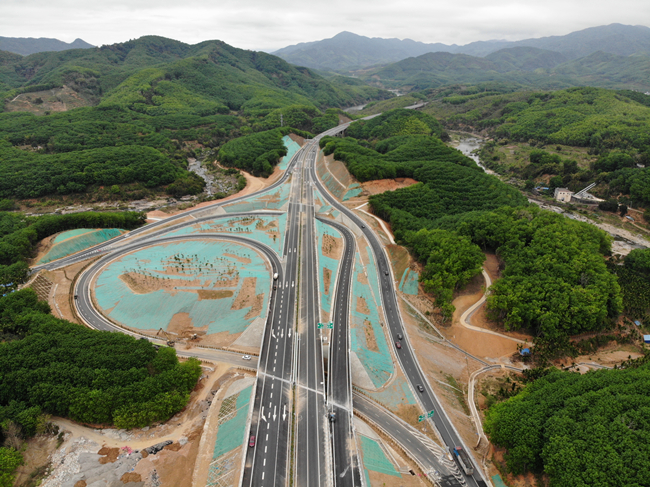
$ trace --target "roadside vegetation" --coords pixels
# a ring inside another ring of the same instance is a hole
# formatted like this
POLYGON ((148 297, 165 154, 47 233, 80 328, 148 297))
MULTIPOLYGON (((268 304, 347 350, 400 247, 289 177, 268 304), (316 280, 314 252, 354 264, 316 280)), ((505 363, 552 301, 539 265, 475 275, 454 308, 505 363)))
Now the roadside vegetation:
POLYGON ((49 420, 50 414, 93 425, 110 425, 127 429, 147 426, 155 422, 165 421, 184 408, 201 374, 200 362, 192 358, 180 364, 174 349, 165 347, 158 350, 147 340, 134 338, 125 334, 97 331, 53 317, 48 304, 38 300, 35 292, 29 288, 8 295, 0 299, 0 425, 0 442, 7 447, 0 449, 0 485, 11 485, 14 470, 21 461, 21 448, 24 440, 52 429, 49 420))
POLYGON ((549 369, 544 376, 527 385, 515 396, 504 402, 494 405, 488 410, 484 425, 485 431, 495 445, 507 448, 505 457, 508 469, 515 474, 530 472, 547 474, 551 487, 602 486, 649 486, 650 482, 646 473, 650 465, 650 423, 646 420, 650 409, 650 394, 646 386, 650 383, 650 369, 644 360, 630 365, 624 370, 605 370, 589 372, 585 375, 549 369))

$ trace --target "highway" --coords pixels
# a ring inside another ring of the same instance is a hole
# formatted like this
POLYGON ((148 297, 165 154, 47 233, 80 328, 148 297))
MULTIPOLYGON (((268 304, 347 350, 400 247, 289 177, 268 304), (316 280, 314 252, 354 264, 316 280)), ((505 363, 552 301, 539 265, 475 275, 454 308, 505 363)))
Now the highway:
POLYGON ((288 207, 287 228, 283 256, 285 267, 285 274, 278 279, 276 299, 276 305, 267 323, 259 361, 258 378, 249 436, 255 436, 255 447, 247 449, 242 485, 253 487, 287 485, 290 473, 290 457, 293 393, 293 361, 296 336, 295 330, 296 310, 295 306, 298 288, 300 203, 301 185, 295 175, 294 161, 304 158, 304 148, 292 161, 292 170, 287 169, 285 174, 294 173, 288 207))
MULTIPOLYGON (((295 481, 295 485, 318 487, 331 484, 330 443, 327 433, 324 376, 324 368, 320 330, 316 329, 320 319, 317 253, 314 222, 314 208, 313 189, 308 179, 309 173, 305 165, 306 158, 303 157, 301 166, 295 170, 300 173, 301 191, 301 205, 304 210, 301 226, 301 269, 299 311, 300 310, 298 343, 296 393, 296 413, 297 417, 296 444, 295 481)), ((318 148, 312 141, 307 147, 306 155, 313 155, 318 148)))
POLYGON ((345 487, 361 486, 361 472, 356 448, 350 448, 354 443, 352 390, 351 373, 349 357, 350 343, 350 328, 349 323, 352 270, 356 251, 355 239, 351 231, 342 225, 328 220, 321 221, 335 228, 342 234, 344 241, 344 250, 340 261, 331 317, 334 325, 330 338, 330 351, 328 363, 328 404, 330 409, 336 416, 336 421, 329 423, 332 437, 332 445, 335 485, 345 487))
MULTIPOLYGON (((312 166, 312 177, 323 196, 331 205, 349 218, 359 229, 364 235, 370 244, 375 257, 380 284, 384 312, 391 336, 396 338, 398 333, 404 337, 401 349, 394 348, 402 369, 409 381, 412 389, 425 411, 434 411, 432 421, 447 447, 462 446, 470 453, 464 444, 439 402, 424 375, 408 341, 408 337, 404 330, 398 305, 391 268, 382 244, 377 236, 360 218, 331 195, 318 179, 315 168, 312 166), (424 388, 423 392, 418 391, 418 385, 424 388)), ((481 468, 476 467, 474 476, 463 476, 467 485, 474 487, 480 487, 484 482, 481 476, 481 468)))
MULTIPOLYGON (((318 179, 315 168, 318 142, 323 135, 332 135, 347 128, 347 123, 316 137, 295 155, 284 174, 276 183, 254 194, 236 198, 223 203, 228 204, 271 191, 291 178, 286 235, 281 259, 269 248, 251 239, 230 234, 206 233, 168 237, 163 234, 201 221, 249 215, 253 212, 201 217, 185 222, 179 220, 211 210, 220 203, 190 211, 138 229, 82 252, 36 268, 55 269, 79 262, 107 251, 112 253, 101 258, 80 275, 75 288, 77 310, 84 321, 98 329, 125 332, 94 309, 90 295, 90 282, 101 267, 127 252, 165 241, 215 238, 231 240, 255 247, 267 257, 278 276, 277 289, 271 293, 270 308, 258 363, 242 363, 240 355, 198 348, 182 353, 214 360, 215 354, 226 361, 240 365, 258 367, 258 377, 249 435, 255 437, 255 448, 247 448, 242 485, 249 487, 287 485, 291 482, 291 464, 294 460, 294 485, 311 485, 361 486, 361 468, 353 446, 354 437, 349 359, 349 316, 352 268, 356 247, 354 235, 342 225, 326 220, 343 234, 345 245, 337 279, 332 319, 334 326, 331 337, 326 389, 321 338, 316 326, 320 318, 313 186, 317 187, 331 205, 348 217, 369 242, 375 256, 386 322, 392 337, 403 334, 402 349, 394 349, 401 366, 424 410, 434 412, 433 423, 447 446, 464 446, 429 385, 408 342, 399 311, 390 264, 377 235, 354 214, 331 195, 318 179), (336 422, 327 421, 328 409, 336 413, 336 422), (295 456, 291 459, 292 435, 295 456), (292 412, 296 412, 294 432, 292 412), (418 384, 425 389, 418 393, 418 384)), ((423 447, 420 453, 423 468, 438 472, 444 485, 483 486, 480 468, 476 468, 474 476, 467 477, 458 473, 462 483, 449 473, 456 467, 430 459, 426 464, 427 449, 423 447)), ((382 420, 399 443, 413 441, 403 427, 384 416, 382 420)), ((259 212, 267 215, 279 212, 259 212)))

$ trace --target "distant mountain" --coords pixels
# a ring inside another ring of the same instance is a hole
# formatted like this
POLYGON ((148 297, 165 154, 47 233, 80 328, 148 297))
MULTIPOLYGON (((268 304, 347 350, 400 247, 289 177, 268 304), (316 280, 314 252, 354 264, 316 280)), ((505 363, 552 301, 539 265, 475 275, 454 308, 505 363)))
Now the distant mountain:
POLYGON ((551 69, 558 65, 567 61, 567 57, 563 53, 530 47, 521 46, 502 49, 486 56, 484 59, 494 63, 500 72, 519 71, 534 71, 538 69, 551 69))
POLYGON ((564 54, 531 47, 521 46, 499 50, 484 57, 480 57, 442 52, 430 53, 359 73, 360 78, 376 86, 418 91, 453 84, 477 84, 494 82, 543 89, 556 89, 584 85, 596 87, 650 91, 650 54, 642 53, 626 56, 599 51, 578 59, 568 59, 564 54))
POLYGON ((70 44, 56 39, 48 38, 13 38, 0 36, 0 50, 6 51, 25 56, 28 55, 41 52, 62 51, 72 49, 86 49, 96 47, 78 38, 70 44))
POLYGON ((272 53, 293 64, 321 70, 351 70, 371 66, 390 63, 429 52, 440 51, 448 51, 450 47, 440 43, 432 44, 427 44, 407 39, 402 40, 396 39, 370 38, 347 32, 341 32, 332 38, 319 41, 303 43, 287 47, 272 53))
MULTIPOLYGON (((559 60, 577 59, 600 51, 625 56, 641 52, 650 52, 650 28, 643 26, 631 26, 619 24, 613 24, 605 26, 593 27, 561 36, 554 36, 510 42, 502 40, 482 41, 473 42, 462 46, 437 43, 428 44, 407 39, 403 40, 395 39, 369 38, 344 31, 330 39, 293 45, 279 50, 273 53, 291 63, 321 70, 346 71, 386 64, 432 52, 443 52, 483 57, 504 49, 525 47, 546 50, 561 54, 563 58, 553 55, 546 54, 546 60, 540 67, 551 64, 559 60)), ((541 63, 541 53, 532 55, 541 63)))
POLYGON ((393 64, 369 71, 360 76, 371 84, 387 88, 397 88, 408 91, 419 91, 454 84, 470 84, 490 83, 515 84, 545 89, 560 89, 575 85, 570 80, 559 77, 550 78, 547 74, 540 74, 527 70, 517 69, 514 65, 527 65, 532 63, 530 53, 515 51, 515 54, 509 53, 495 56, 495 60, 473 56, 443 52, 427 53, 418 57, 405 59, 393 64), (518 52, 526 55, 520 57, 515 56, 518 52))

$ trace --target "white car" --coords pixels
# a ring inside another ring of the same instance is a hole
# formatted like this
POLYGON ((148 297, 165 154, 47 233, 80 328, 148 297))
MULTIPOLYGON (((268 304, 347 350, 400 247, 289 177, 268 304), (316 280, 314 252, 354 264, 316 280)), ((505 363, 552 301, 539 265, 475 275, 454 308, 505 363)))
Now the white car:
POLYGON ((243 355, 242 358, 244 360, 251 360, 251 356, 249 355, 243 355))

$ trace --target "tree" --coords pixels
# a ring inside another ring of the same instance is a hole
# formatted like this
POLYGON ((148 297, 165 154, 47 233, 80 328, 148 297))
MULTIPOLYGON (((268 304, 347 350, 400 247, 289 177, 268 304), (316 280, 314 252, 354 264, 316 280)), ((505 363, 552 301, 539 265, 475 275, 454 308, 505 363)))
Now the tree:
POLYGON ((8 448, 0 447, 0 487, 12 487, 15 477, 14 473, 17 468, 24 463, 23 458, 19 451, 12 448, 8 448))
POLYGON ((623 217, 627 214, 628 210, 628 209, 627 205, 623 204, 621 204, 619 208, 620 216, 623 217))

